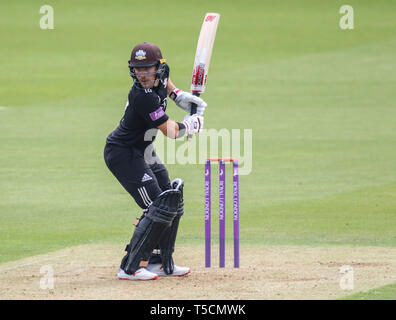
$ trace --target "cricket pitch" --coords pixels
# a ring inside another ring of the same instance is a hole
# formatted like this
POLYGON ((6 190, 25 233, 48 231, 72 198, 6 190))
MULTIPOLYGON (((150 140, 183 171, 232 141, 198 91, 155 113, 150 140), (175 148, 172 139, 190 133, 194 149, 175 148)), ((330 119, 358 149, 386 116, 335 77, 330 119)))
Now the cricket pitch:
POLYGON ((222 269, 218 267, 217 251, 213 247, 212 258, 213 268, 204 268, 204 246, 192 245, 178 246, 174 256, 176 264, 191 267, 191 273, 185 277, 159 278, 153 281, 120 281, 116 276, 120 260, 124 254, 122 245, 106 244, 91 244, 77 246, 16 261, 0 264, 0 299, 10 300, 15 299, 122 299, 139 300, 220 299, 234 300, 241 299, 253 300, 270 299, 335 299, 358 292, 396 282, 396 248, 386 247, 329 246, 318 247, 298 246, 253 246, 241 245, 241 267, 237 269, 232 268, 232 247, 227 251, 226 268, 222 269), (53 271, 53 288, 44 280, 53 271), (351 267, 352 273, 341 273, 346 266, 351 267))

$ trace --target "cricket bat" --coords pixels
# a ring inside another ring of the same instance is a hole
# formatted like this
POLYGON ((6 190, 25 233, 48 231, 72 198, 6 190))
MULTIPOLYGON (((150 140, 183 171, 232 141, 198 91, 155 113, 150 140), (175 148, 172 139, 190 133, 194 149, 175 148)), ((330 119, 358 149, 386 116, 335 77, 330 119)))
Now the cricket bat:
MULTIPOLYGON (((205 90, 206 84, 210 61, 212 54, 213 46, 216 34, 218 23, 220 18, 220 14, 216 13, 206 13, 201 29, 198 41, 197 46, 194 63, 192 77, 191 89, 192 94, 196 96, 200 96, 205 90)), ((191 110, 191 115, 197 113, 197 105, 192 103, 191 110)), ((192 135, 188 135, 188 140, 192 140, 192 135)))

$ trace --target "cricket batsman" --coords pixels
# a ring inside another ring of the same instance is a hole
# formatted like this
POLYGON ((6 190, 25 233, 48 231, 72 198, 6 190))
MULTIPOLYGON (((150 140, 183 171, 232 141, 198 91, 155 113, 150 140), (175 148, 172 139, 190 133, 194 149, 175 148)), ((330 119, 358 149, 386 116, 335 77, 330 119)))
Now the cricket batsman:
POLYGON ((132 51, 129 63, 130 74, 134 82, 129 92, 124 114, 118 126, 107 138, 104 153, 105 164, 143 211, 143 215, 134 223, 135 227, 130 243, 125 247, 126 254, 123 258, 118 273, 118 279, 135 280, 151 280, 156 279, 160 276, 183 276, 190 272, 189 268, 175 265, 172 257, 180 219, 184 212, 183 188, 184 182, 180 177, 171 181, 167 170, 165 166, 156 155, 152 144, 159 129, 167 137, 173 139, 189 134, 198 134, 203 128, 203 114, 207 104, 200 98, 176 88, 169 77, 169 67, 166 63, 158 46, 152 43, 145 42, 135 46, 132 51), (172 121, 166 113, 168 95, 174 103, 188 113, 182 122, 172 121), (192 102, 197 105, 197 114, 190 115, 192 102))

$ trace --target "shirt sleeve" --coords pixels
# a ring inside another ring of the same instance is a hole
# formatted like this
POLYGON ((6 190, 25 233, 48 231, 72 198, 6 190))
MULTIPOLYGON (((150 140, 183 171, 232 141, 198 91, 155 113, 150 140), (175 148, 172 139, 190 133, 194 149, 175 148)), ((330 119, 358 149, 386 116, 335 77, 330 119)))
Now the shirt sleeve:
POLYGON ((169 118, 163 109, 160 104, 160 98, 155 93, 151 92, 149 93, 142 93, 135 102, 135 108, 138 114, 143 118, 150 128, 156 128, 160 125, 167 121, 169 118))

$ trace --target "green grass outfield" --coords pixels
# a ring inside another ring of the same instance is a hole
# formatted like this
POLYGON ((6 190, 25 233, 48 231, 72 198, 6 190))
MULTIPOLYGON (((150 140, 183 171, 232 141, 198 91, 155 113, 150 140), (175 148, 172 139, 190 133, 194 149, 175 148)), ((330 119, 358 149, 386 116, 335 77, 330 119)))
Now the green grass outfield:
POLYGON ((396 284, 393 284, 385 286, 374 289, 359 293, 348 296, 347 296, 342 300, 396 300, 396 284))
MULTIPOLYGON (((214 48, 207 89, 203 96, 209 105, 205 114, 205 128, 253 129, 253 169, 250 175, 241 177, 241 241, 248 244, 317 245, 396 246, 396 3, 389 1, 347 1, 354 8, 355 30, 341 30, 339 9, 346 1, 171 1, 167 3, 119 1, 49 1, 55 12, 55 30, 41 30, 39 26, 41 1, 12 1, 0 5, 0 263, 79 244, 107 242, 123 244, 130 239, 133 219, 141 214, 137 207, 107 169, 103 160, 103 150, 106 137, 117 125, 122 115, 131 81, 126 64, 132 47, 143 40, 159 44, 171 68, 171 78, 180 89, 188 90, 196 44, 204 13, 214 11, 222 14, 214 48)), ((178 242, 203 244, 203 165, 168 165, 171 176, 185 178, 186 213, 183 217, 178 242)), ((179 122, 185 114, 170 101, 166 112, 179 122)))

